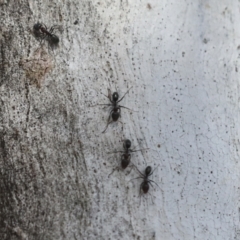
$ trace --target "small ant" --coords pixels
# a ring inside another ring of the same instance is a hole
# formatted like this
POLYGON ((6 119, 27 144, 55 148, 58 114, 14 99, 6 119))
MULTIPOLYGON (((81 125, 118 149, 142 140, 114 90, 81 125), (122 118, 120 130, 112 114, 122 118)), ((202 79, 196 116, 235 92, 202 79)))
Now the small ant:
MULTIPOLYGON (((116 92, 113 93, 112 96, 110 90, 108 90, 108 96, 107 96, 103 94, 105 96, 110 100, 111 104, 96 104, 99 105, 111 106, 112 107, 108 120, 107 126, 106 127, 102 133, 104 133, 107 129, 109 124, 113 122, 116 122, 121 116, 121 108, 125 108, 132 111, 132 110, 124 106, 118 105, 118 103, 122 101, 125 96, 130 90, 132 87, 123 95, 123 96, 119 101, 119 94, 116 92), (112 121, 111 119, 112 117, 112 121)), ((121 123, 123 124, 122 121, 121 123)), ((95 104, 94 106, 96 106, 95 104)))
POLYGON ((143 180, 143 181, 140 186, 139 192, 139 196, 141 196, 141 190, 144 194, 148 193, 149 189, 149 184, 153 187, 151 183, 152 182, 154 183, 159 187, 157 183, 152 180, 149 179, 149 175, 150 177, 156 169, 158 167, 156 167, 153 171, 151 166, 147 166, 144 172, 145 173, 141 173, 137 168, 136 166, 136 168, 138 172, 139 172, 141 176, 133 179, 137 179, 142 178, 143 180))
POLYGON ((34 24, 33 29, 35 36, 41 39, 41 41, 45 39, 51 44, 49 45, 56 45, 59 43, 59 39, 54 33, 53 35, 54 27, 56 26, 51 27, 49 31, 48 32, 47 28, 45 24, 42 24, 38 22, 39 23, 34 24))
MULTIPOLYGON (((147 150, 149 148, 144 149, 134 150, 130 149, 131 145, 131 141, 128 139, 126 139, 123 144, 124 151, 116 151, 112 153, 116 153, 120 152, 124 154, 121 155, 121 167, 122 169, 126 169, 130 162, 131 156, 130 152, 135 152, 143 150, 147 150)), ((119 167, 116 167, 109 176, 117 169, 119 169, 119 167)), ((133 164, 132 167, 134 166, 133 164)))

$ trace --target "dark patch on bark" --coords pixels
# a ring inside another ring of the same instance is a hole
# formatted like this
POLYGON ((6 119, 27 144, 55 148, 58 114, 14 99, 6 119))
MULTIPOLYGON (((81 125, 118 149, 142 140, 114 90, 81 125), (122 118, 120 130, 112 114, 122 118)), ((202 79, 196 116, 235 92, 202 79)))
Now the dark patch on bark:
POLYGON ((87 168, 83 146, 80 140, 81 136, 78 129, 79 123, 77 110, 72 107, 74 99, 67 99, 62 85, 56 86, 52 77, 51 82, 46 88, 40 89, 42 81, 47 73, 51 74, 53 54, 43 54, 43 49, 35 56, 32 48, 35 40, 29 34, 27 30, 32 16, 27 1, 16 1, 7 1, 2 10, 7 13, 5 17, 11 17, 2 24, 14 22, 13 26, 8 25, 4 31, 5 36, 0 39, 0 86, 4 85, 4 92, 1 92, 4 102, 0 102, 0 215, 0 240, 31 239, 58 239, 68 236, 65 228, 68 224, 69 219, 76 219, 78 226, 75 230, 78 236, 84 236, 84 231, 90 223, 89 216, 91 207, 91 203, 87 168), (25 76, 21 75, 24 70, 25 76))
POLYGON ((4 162, 4 160, 5 160, 7 156, 7 152, 6 145, 4 137, 5 133, 4 132, 0 132, 0 150, 1 156, 4 162))

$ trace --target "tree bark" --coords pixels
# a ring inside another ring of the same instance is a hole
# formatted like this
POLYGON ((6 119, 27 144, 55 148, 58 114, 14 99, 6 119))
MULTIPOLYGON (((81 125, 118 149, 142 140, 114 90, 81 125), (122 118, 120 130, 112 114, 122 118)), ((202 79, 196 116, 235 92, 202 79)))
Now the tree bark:
POLYGON ((42 239, 125 239, 157 239, 180 240, 205 239, 240 239, 239 174, 239 84, 238 76, 240 40, 240 24, 239 2, 233 0, 230 5, 225 1, 165 1, 116 1, 112 0, 96 1, 11 1, 2 0, 0 4, 1 17, 0 40, 0 239, 42 239), (147 165, 156 168, 150 179, 157 183, 158 187, 153 183, 148 194, 138 197, 142 179, 132 179, 140 176, 136 169, 117 170, 110 174, 121 163, 121 153, 109 154, 109 152, 123 151, 123 139, 131 139, 133 149, 150 148, 131 154, 131 161, 142 173, 147 165), (120 104, 134 111, 122 108, 120 121, 109 124, 106 133, 102 133, 107 124, 109 110, 95 104, 108 104, 108 89, 119 92, 120 98, 132 87, 120 104), (33 34, 33 26, 38 22, 43 23, 49 28, 54 25, 62 26, 53 31, 60 40, 58 48, 52 48, 47 41, 39 42, 33 34))

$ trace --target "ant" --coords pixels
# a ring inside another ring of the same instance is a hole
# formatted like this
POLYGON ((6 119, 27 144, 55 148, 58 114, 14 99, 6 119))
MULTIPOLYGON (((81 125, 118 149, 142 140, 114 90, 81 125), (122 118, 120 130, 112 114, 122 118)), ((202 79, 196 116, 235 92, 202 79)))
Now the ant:
POLYGON ((48 30, 46 25, 38 22, 39 23, 34 24, 33 29, 35 36, 41 39, 41 41, 45 39, 51 44, 49 45, 57 45, 59 42, 59 38, 54 34, 53 33, 55 26, 51 27, 49 31, 48 30))
MULTIPOLYGON (((112 153, 116 153, 120 152, 124 154, 121 155, 121 167, 122 169, 126 169, 130 162, 131 156, 130 152, 135 152, 143 150, 147 150, 149 148, 144 149, 134 150, 130 149, 131 145, 131 141, 128 139, 126 139, 123 144, 124 151, 116 151, 112 153)), ((117 169, 119 169, 119 167, 117 167, 112 171, 113 172, 109 174, 109 176, 117 169)), ((133 164, 132 167, 134 166, 133 164)))
MULTIPOLYGON (((109 124, 113 122, 116 122, 121 116, 121 108, 125 108, 132 111, 132 110, 124 106, 118 105, 118 103, 122 101, 125 96, 130 90, 132 87, 123 95, 123 96, 119 101, 119 94, 116 92, 113 93, 112 96, 110 90, 108 90, 108 96, 106 96, 104 93, 103 95, 107 97, 109 99, 111 103, 109 104, 98 104, 96 105, 100 105, 111 106, 112 107, 108 120, 107 126, 106 127, 102 133, 104 133, 107 129, 109 124), (112 121, 111 119, 112 117, 112 121)), ((123 124, 122 121, 121 123, 123 124)), ((94 106, 96 106, 95 104, 94 106)))
POLYGON ((153 173, 156 170, 157 166, 153 171, 151 166, 147 166, 144 172, 145 173, 141 173, 137 168, 136 166, 136 168, 138 172, 139 172, 141 176, 133 179, 137 179, 142 178, 143 180, 143 181, 140 186, 139 192, 139 196, 141 196, 141 190, 144 194, 148 193, 149 189, 149 185, 151 185, 153 187, 151 183, 153 182, 154 183, 159 187, 157 183, 152 180, 149 179, 149 178, 153 173))

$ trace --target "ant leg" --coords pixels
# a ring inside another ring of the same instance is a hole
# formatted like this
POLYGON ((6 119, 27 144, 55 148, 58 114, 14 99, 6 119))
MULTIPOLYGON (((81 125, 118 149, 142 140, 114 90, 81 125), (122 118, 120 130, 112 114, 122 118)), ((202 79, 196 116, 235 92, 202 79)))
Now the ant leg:
POLYGON ((44 39, 45 38, 41 38, 40 41, 40 45, 42 45, 42 43, 44 39))
POLYGON ((103 95, 107 98, 108 98, 111 103, 113 103, 111 99, 110 89, 108 89, 109 93, 108 92, 108 96, 101 92, 98 92, 103 95))
POLYGON ((106 129, 107 131, 108 125, 113 121, 109 122, 108 123, 106 127, 102 133, 105 133, 106 129))
POLYGON ((150 183, 152 182, 156 184, 157 186, 161 191, 163 194, 163 191, 156 182, 152 181, 153 180, 148 180, 148 182, 151 186, 152 187, 154 186, 150 183))
POLYGON ((112 104, 98 104, 94 105, 88 107, 102 106, 112 106, 112 104))
POLYGON ((137 179, 141 179, 139 178, 145 179, 142 177, 138 177, 134 178, 128 181, 131 181, 137 179))
POLYGON ((144 182, 142 182, 139 189, 139 197, 141 197, 141 192, 142 186, 144 182))
MULTIPOLYGON (((129 164, 131 160, 131 155, 129 154, 128 153, 129 164)), ((132 166, 136 166, 134 165, 132 164, 132 166)))
POLYGON ((123 130, 123 123, 119 120, 118 122, 122 124, 122 132, 123 130))
POLYGON ((101 133, 103 133, 107 130, 108 126, 112 121, 113 123, 112 119, 110 122, 111 114, 112 113, 110 113, 107 125, 103 132, 101 133))
POLYGON ((135 152, 144 150, 148 150, 150 148, 143 148, 145 149, 133 150, 130 149, 130 152, 135 152))
POLYGON ((139 207, 141 204, 141 198, 140 193, 138 197, 139 197, 139 207))
POLYGON ((152 204, 154 204, 153 199, 153 197, 151 193, 148 194, 151 196, 152 204))
POLYGON ((113 152, 108 152, 108 154, 117 153, 124 153, 124 151, 117 151, 113 152))
POLYGON ((109 88, 108 90, 108 94, 107 98, 109 99, 112 104, 115 103, 113 102, 111 96, 112 98, 111 94, 111 90, 109 88))
POLYGON ((145 176, 145 175, 141 173, 135 165, 134 165, 138 172, 142 177, 140 178, 144 178, 145 176))
POLYGON ((51 33, 52 34, 54 30, 54 26, 52 26, 49 31, 49 33, 51 33))
POLYGON ((51 32, 52 30, 52 32, 56 29, 60 30, 60 26, 58 25, 53 25, 50 30, 49 32, 51 32))
POLYGON ((138 112, 131 109, 121 105, 118 105, 119 107, 127 109, 134 112, 138 112))
POLYGON ((47 35, 42 34, 43 37, 41 37, 40 43, 41 45, 42 41, 46 40, 47 36, 47 35))
POLYGON ((130 90, 132 87, 130 87, 128 91, 127 89, 127 91, 120 100, 117 101, 118 104, 121 100, 122 102, 122 100, 125 96, 130 90))
POLYGON ((112 172, 108 175, 108 179, 115 171, 115 170, 119 169, 117 170, 121 169, 119 167, 115 167, 112 172))
POLYGON ((109 88, 108 91, 108 95, 103 94, 105 93, 99 92, 96 90, 94 90, 101 94, 105 96, 107 98, 108 98, 111 103, 113 103, 111 99, 111 92, 109 88))
POLYGON ((121 117, 121 108, 118 107, 119 111, 119 117, 121 117))
POLYGON ((153 186, 150 179, 149 181, 148 179, 148 182, 151 186, 153 189, 153 186))
MULTIPOLYGON (((131 166, 136 168, 136 165, 133 163, 131 163, 131 166)), ((131 156, 131 155, 130 154, 130 156, 131 156)))
POLYGON ((108 87, 108 96, 107 97, 112 104, 116 103, 112 101, 112 96, 111 91, 108 87))
POLYGON ((44 24, 42 24, 46 30, 48 29, 46 25, 44 24))
POLYGON ((148 180, 151 186, 152 186, 151 183, 152 182, 156 184, 159 189, 161 189, 158 184, 154 181, 152 180, 148 180))
POLYGON ((130 174, 134 166, 135 165, 130 165, 132 166, 128 166, 131 168, 128 174, 130 174))
POLYGON ((38 32, 36 32, 35 35, 37 38, 41 38, 41 39, 45 37, 45 34, 38 32))
POLYGON ((108 98, 110 97, 104 94, 105 93, 99 92, 107 98, 108 98))

